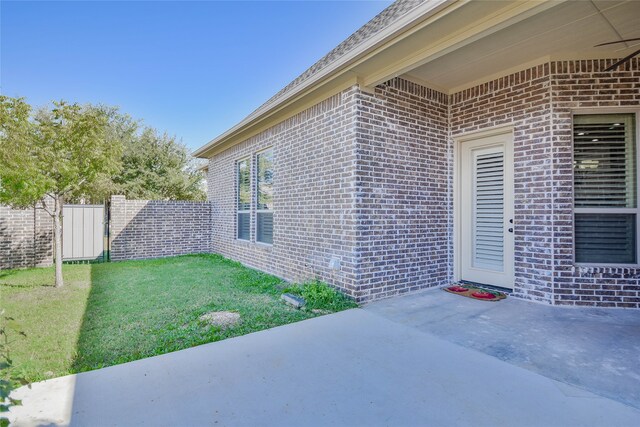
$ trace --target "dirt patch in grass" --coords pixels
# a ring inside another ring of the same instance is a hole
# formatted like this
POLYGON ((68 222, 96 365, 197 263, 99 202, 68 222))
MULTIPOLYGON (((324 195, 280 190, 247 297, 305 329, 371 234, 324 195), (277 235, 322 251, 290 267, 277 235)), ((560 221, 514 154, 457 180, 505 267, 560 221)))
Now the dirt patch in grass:
POLYGON ((228 311, 217 311, 203 314, 199 318, 200 321, 219 328, 223 329, 227 329, 232 327, 240 323, 241 319, 240 314, 234 312, 228 311))

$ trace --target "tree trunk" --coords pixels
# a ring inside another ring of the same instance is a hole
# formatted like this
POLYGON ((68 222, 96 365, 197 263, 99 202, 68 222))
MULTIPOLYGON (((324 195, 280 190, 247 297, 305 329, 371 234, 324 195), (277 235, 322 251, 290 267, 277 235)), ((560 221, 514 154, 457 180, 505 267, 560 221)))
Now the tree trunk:
POLYGON ((54 223, 54 239, 55 261, 55 287, 63 287, 62 260, 62 216, 63 196, 56 196, 54 203, 54 213, 53 217, 54 223))

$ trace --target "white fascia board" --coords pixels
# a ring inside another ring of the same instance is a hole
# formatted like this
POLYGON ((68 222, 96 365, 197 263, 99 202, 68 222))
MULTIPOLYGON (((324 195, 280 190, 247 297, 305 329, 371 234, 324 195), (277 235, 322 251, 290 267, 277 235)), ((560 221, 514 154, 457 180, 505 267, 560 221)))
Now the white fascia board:
POLYGON ((206 152, 233 136, 237 132, 249 126, 258 119, 266 115, 280 105, 291 100, 311 87, 344 69, 354 61, 388 41, 401 32, 411 27, 414 22, 423 20, 444 11, 448 5, 457 3, 461 5, 466 3, 470 0, 429 0, 406 14, 352 51, 346 54, 288 92, 271 104, 265 105, 254 112, 230 129, 192 153, 194 157, 206 157, 206 152))

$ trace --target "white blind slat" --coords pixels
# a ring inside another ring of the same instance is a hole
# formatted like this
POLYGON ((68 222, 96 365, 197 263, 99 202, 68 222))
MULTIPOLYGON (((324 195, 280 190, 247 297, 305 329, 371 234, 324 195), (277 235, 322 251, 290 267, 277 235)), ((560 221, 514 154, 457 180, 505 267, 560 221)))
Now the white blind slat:
POLYGON ((627 114, 614 114, 610 115, 580 115, 574 117, 574 187, 575 207, 636 207, 636 150, 633 136, 634 130, 633 115, 627 114))
POLYGON ((504 258, 503 216, 504 212, 504 164, 503 153, 479 154, 475 159, 475 182, 474 219, 475 225, 474 248, 474 264, 477 267, 502 271, 504 258))
POLYGON ((637 206, 637 169, 635 131, 635 116, 631 114, 602 114, 598 115, 579 115, 574 117, 573 137, 574 141, 574 206, 576 210, 574 219, 575 247, 575 262, 600 263, 633 264, 637 262, 636 245, 637 213, 626 213, 637 206), (587 213, 579 208, 599 208, 600 213, 587 213))

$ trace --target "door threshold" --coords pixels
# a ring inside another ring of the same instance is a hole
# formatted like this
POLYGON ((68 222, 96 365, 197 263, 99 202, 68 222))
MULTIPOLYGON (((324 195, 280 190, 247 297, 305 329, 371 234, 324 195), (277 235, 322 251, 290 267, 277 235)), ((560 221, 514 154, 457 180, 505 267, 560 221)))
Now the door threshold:
POLYGON ((481 288, 485 288, 489 290, 492 290, 504 293, 508 295, 510 295, 513 293, 513 289, 498 286, 485 284, 466 280, 461 280, 457 283, 469 285, 481 288))

